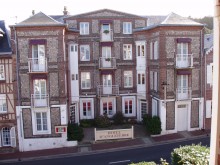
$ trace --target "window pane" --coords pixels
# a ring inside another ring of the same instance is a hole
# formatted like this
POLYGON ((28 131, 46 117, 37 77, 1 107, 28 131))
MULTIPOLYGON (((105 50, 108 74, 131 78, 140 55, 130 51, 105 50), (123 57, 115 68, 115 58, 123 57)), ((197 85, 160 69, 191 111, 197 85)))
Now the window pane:
POLYGON ((10 134, 10 129, 8 127, 4 127, 3 129, 2 127, 2 138, 3 146, 10 146, 11 145, 10 134))

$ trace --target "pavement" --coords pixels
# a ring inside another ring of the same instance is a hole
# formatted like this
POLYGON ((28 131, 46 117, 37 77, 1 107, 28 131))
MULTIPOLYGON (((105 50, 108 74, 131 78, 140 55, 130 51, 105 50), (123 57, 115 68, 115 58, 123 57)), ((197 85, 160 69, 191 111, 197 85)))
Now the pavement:
POLYGON ((157 136, 151 136, 147 134, 145 128, 141 125, 134 125, 134 138, 132 139, 115 140, 99 141, 94 141, 94 128, 84 128, 84 137, 82 141, 78 143, 78 146, 70 147, 59 148, 34 151, 20 152, 8 153, 0 154, 0 164, 3 163, 21 161, 25 160, 46 159, 56 157, 87 154, 98 152, 105 152, 115 150, 120 150, 132 148, 152 146, 164 143, 172 143, 175 141, 182 141, 186 140, 199 138, 201 137, 210 136, 210 130, 205 130, 189 131, 191 132, 185 131, 172 134, 157 136))

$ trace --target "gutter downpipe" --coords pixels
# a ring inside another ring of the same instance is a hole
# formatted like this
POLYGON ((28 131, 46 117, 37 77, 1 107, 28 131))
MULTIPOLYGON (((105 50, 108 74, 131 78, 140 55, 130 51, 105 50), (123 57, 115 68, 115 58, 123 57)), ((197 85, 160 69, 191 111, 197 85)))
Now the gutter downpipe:
POLYGON ((213 51, 214 49, 213 58, 213 91, 212 98, 213 102, 212 117, 212 121, 211 126, 212 124, 211 130, 210 155, 210 159, 209 164, 212 165, 218 165, 219 161, 218 163, 219 153, 219 143, 220 123, 220 76, 220 29, 220 0, 215 0, 214 13, 214 46, 213 51))

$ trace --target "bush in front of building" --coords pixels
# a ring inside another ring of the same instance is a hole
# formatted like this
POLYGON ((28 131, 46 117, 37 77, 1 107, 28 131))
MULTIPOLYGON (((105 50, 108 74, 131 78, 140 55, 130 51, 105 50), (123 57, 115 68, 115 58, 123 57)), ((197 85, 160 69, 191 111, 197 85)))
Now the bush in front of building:
POLYGON ((128 164, 131 165, 169 165, 169 163, 165 162, 167 161, 161 158, 160 161, 161 163, 160 164, 156 164, 156 163, 152 161, 150 162, 144 162, 134 163, 128 164))
POLYGON ((111 124, 110 119, 106 116, 108 115, 99 115, 101 116, 97 116, 95 119, 95 123, 96 127, 101 128, 106 128, 110 126, 111 126, 111 124))
POLYGON ((95 125, 95 120, 93 119, 84 119, 80 120, 80 126, 84 128, 94 127, 95 125))
POLYGON ((84 137, 83 128, 82 128, 77 124, 73 123, 69 123, 67 129, 67 140, 70 141, 75 141, 73 140, 81 141, 83 138, 84 137))
POLYGON ((191 145, 182 146, 173 150, 172 154, 171 152, 171 156, 172 164, 175 165, 192 164, 199 165, 207 165, 209 164, 209 160, 210 156, 209 157, 210 151, 209 147, 203 146, 201 146, 201 144, 196 145, 195 144, 191 145))
POLYGON ((154 116, 152 117, 148 115, 145 115, 143 118, 143 122, 146 127, 147 131, 152 135, 156 135, 161 133, 162 129, 161 128, 161 122, 159 117, 158 116, 154 116))
POLYGON ((118 111, 119 112, 116 112, 112 118, 113 119, 113 123, 116 125, 120 125, 124 123, 124 118, 125 120, 124 116, 122 112, 118 111))

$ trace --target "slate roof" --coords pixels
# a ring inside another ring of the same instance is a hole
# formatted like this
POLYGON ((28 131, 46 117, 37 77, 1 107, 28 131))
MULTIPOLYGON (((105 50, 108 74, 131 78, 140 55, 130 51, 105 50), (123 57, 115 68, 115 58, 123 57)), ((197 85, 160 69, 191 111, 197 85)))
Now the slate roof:
POLYGON ((47 15, 41 12, 38 13, 21 22, 13 26, 18 27, 34 26, 64 26, 66 25, 62 23, 47 15))
POLYGON ((204 37, 204 46, 205 54, 207 54, 212 51, 213 51, 213 33, 211 34, 205 34, 204 37))
POLYGON ((1 32, 2 36, 0 36, 0 56, 5 55, 11 55, 12 52, 10 42, 10 38, 7 30, 5 26, 5 22, 2 20, 0 20, 0 34, 1 32))
POLYGON ((188 18, 180 16, 180 15, 174 13, 170 13, 169 15, 165 17, 163 16, 146 16, 151 20, 149 20, 150 22, 147 27, 139 28, 138 28, 133 31, 141 31, 151 29, 156 27, 165 26, 204 26, 203 24, 196 22, 188 18))

